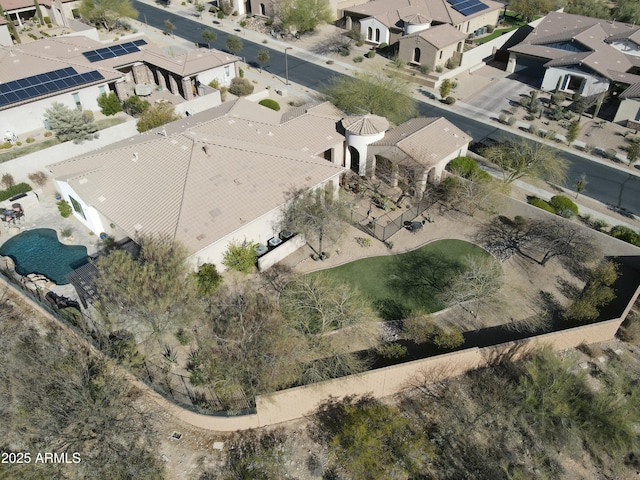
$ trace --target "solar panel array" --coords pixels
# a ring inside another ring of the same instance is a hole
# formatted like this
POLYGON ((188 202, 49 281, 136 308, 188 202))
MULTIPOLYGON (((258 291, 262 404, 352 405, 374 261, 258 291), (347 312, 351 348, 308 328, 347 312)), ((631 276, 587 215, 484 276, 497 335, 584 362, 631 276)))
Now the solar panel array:
POLYGON ((148 44, 145 40, 141 39, 134 41, 93 50, 82 53, 90 62, 94 62, 117 57, 140 51, 139 46, 148 44))
POLYGON ((104 79, 103 75, 95 70, 80 74, 72 67, 66 68, 28 77, 21 79, 0 84, 0 107, 42 96, 43 95, 54 93, 85 84, 104 79))
POLYGON ((489 8, 487 5, 478 0, 446 0, 451 5, 453 9, 465 16, 468 16, 489 8))

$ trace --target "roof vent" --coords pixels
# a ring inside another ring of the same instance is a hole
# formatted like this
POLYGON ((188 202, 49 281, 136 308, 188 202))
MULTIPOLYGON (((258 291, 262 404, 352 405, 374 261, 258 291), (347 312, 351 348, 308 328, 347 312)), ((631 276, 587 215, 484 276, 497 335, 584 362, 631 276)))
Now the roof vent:
POLYGON ((208 151, 208 147, 207 145, 203 145, 202 148, 203 152, 208 156, 209 155, 208 151))
POLYGON ((135 162, 137 162, 138 158, 138 153, 136 152, 134 152, 132 157, 132 161, 135 162))

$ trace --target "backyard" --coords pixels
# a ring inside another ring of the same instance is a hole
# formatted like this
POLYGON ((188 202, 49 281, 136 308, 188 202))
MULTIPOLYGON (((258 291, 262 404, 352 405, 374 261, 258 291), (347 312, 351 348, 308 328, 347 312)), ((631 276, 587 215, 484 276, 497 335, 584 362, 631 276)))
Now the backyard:
POLYGON ((358 260, 333 268, 314 273, 313 275, 327 275, 340 282, 354 286, 375 305, 383 318, 387 320, 394 320, 404 317, 411 311, 420 310, 435 312, 445 307, 439 299, 439 295, 451 278, 464 269, 464 260, 469 256, 490 256, 483 249, 466 241, 449 239, 435 241, 407 253, 372 257, 358 260))

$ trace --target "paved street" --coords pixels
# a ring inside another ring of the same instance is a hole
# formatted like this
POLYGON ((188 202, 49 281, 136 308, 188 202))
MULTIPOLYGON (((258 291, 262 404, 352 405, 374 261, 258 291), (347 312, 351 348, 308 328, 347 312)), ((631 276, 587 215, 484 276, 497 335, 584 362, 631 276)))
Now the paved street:
MULTIPOLYGON (((586 174, 588 181, 586 189, 583 194, 610 206, 625 211, 640 213, 640 179, 626 170, 617 168, 613 165, 583 157, 568 149, 561 149, 558 154, 569 162, 569 171, 565 187, 571 189, 575 182, 581 175, 586 174)), ((288 74, 291 81, 316 91, 331 78, 342 74, 327 67, 323 57, 296 49, 295 42, 289 44, 270 39, 267 44, 252 42, 249 37, 257 40, 263 36, 254 32, 243 33, 239 27, 236 34, 242 37, 244 46, 239 55, 249 62, 254 61, 259 50, 266 48, 270 51, 269 72, 283 79, 285 75, 285 62, 284 47, 291 45, 295 46, 288 53, 288 74)), ((500 129, 495 122, 490 120, 495 114, 480 108, 458 104, 453 108, 442 109, 438 102, 418 94, 420 114, 426 116, 443 116, 471 135, 476 142, 489 137, 499 140, 518 139, 517 135, 509 131, 500 129)), ((197 43, 202 44, 202 30, 208 28, 205 23, 187 15, 175 13, 169 9, 153 6, 138 0, 134 0, 134 7, 140 11, 139 20, 163 31, 167 18, 175 25, 174 35, 185 39, 193 45, 197 43)), ((226 51, 225 44, 231 20, 225 19, 221 30, 211 21, 210 28, 215 29, 218 34, 217 40, 211 43, 211 47, 226 51)))

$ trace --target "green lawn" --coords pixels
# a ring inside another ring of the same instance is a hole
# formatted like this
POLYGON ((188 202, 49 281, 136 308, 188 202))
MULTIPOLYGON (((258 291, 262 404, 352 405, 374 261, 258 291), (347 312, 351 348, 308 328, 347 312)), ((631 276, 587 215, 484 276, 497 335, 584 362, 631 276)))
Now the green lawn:
POLYGON ((354 286, 371 300, 385 319, 395 319, 402 318, 412 311, 419 309, 434 312, 444 307, 437 299, 438 294, 455 274, 463 269, 463 260, 466 255, 480 256, 489 255, 483 249, 470 243, 459 240, 438 240, 409 253, 369 258, 355 261, 345 265, 315 273, 313 275, 327 275, 337 280, 354 286))

